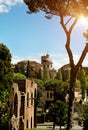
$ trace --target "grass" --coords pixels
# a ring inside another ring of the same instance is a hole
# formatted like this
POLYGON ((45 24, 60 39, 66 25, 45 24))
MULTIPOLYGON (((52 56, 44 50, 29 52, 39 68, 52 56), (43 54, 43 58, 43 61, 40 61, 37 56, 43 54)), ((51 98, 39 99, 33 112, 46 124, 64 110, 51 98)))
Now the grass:
POLYGON ((48 129, 38 128, 34 128, 30 129, 24 129, 27 130, 46 130, 48 129))

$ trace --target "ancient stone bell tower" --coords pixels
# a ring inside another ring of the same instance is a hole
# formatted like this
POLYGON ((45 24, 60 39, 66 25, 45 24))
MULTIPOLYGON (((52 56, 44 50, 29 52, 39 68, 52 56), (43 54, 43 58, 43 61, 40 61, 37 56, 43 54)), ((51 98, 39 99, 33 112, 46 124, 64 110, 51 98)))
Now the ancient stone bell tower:
POLYGON ((52 68, 53 63, 51 58, 50 58, 49 54, 45 54, 47 55, 43 55, 41 58, 41 64, 43 65, 43 69, 44 69, 47 67, 50 71, 52 68))

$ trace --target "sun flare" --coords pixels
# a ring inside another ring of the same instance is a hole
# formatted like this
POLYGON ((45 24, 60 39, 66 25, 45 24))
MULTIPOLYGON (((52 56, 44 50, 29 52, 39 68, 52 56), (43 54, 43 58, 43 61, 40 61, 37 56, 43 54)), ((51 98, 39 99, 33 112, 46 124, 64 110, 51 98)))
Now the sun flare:
POLYGON ((85 26, 88 26, 88 17, 84 17, 82 15, 79 19, 79 23, 85 26))

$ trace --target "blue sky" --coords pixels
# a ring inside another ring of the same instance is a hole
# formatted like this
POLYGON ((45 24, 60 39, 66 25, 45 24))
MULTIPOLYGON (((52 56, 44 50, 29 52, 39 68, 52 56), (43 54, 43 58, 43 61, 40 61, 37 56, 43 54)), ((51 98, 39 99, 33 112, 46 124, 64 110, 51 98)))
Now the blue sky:
MULTIPOLYGON (((41 56, 46 54, 48 52, 53 61, 53 67, 56 69, 60 68, 62 66, 67 63, 69 63, 68 56, 65 47, 66 37, 65 39, 65 34, 60 24, 59 23, 59 17, 54 16, 51 20, 46 19, 44 16, 45 14, 42 12, 36 14, 32 14, 30 15, 25 12, 28 11, 27 6, 21 1, 23 0, 0 0, 0 43, 3 43, 9 48, 12 55, 12 63, 15 63, 22 60, 34 60, 39 62, 40 64, 41 60, 41 56)), ((85 45, 85 39, 83 36, 83 32, 87 29, 88 25, 88 23, 86 24, 81 23, 83 22, 78 22, 78 23, 75 27, 72 33, 71 40, 71 47, 74 54, 74 59, 76 63, 85 45)), ((86 56, 85 61, 84 59, 83 65, 88 66, 88 56, 86 56)))

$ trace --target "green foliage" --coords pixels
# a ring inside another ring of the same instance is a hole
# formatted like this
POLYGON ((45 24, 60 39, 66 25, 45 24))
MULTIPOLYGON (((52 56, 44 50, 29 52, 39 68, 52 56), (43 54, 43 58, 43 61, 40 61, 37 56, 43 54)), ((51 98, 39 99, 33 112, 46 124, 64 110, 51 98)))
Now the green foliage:
POLYGON ((68 82, 64 82, 60 80, 54 79, 49 79, 51 80, 47 80, 45 83, 45 86, 47 91, 51 91, 50 90, 54 92, 54 98, 57 99, 61 100, 65 100, 65 97, 68 91, 69 87, 69 83, 68 82))
POLYGON ((66 80, 69 81, 70 81, 70 69, 68 69, 66 75, 66 80))
POLYGON ((9 94, 7 90, 1 92, 3 93, 0 95, 0 113, 1 119, 0 119, 2 123, 4 123, 8 121, 7 105, 8 99, 9 94))
POLYGON ((59 69, 57 73, 57 78, 58 80, 62 80, 62 76, 61 69, 59 69))
POLYGON ((75 86, 80 88, 81 86, 80 80, 76 80, 75 86))
POLYGON ((43 94, 44 90, 45 90, 43 81, 39 79, 34 79, 37 84, 37 100, 36 104, 37 102, 37 107, 42 108, 43 110, 45 103, 45 101, 43 96, 45 95, 43 95, 44 93, 43 94))
POLYGON ((84 70, 85 69, 81 69, 80 71, 79 78, 81 86, 82 92, 82 99, 86 98, 85 97, 86 84, 87 82, 86 78, 86 74, 84 70))
POLYGON ((26 76, 24 74, 18 73, 14 73, 13 78, 16 79, 26 79, 26 76))
POLYGON ((10 104, 8 103, 9 101, 10 96, 11 92, 11 88, 13 81, 13 72, 11 68, 11 55, 9 50, 4 44, 0 44, 0 123, 3 125, 1 126, 0 127, 1 130, 3 126, 3 130, 5 125, 6 126, 10 119, 8 118, 10 118, 9 116, 10 110, 9 112, 10 108, 10 104))
POLYGON ((88 91, 88 75, 86 75, 86 88, 88 91))
POLYGON ((83 86, 86 87, 86 74, 83 68, 82 70, 81 68, 80 72, 80 76, 79 77, 81 84, 82 88, 83 86))
POLYGON ((65 101, 65 98, 67 93, 69 89, 69 83, 67 82, 63 82, 62 80, 52 79, 51 80, 47 80, 45 84, 46 90, 49 91, 53 91, 53 93, 54 99, 49 108, 49 115, 52 119, 54 123, 53 127, 54 126, 55 126, 56 123, 59 125, 65 124, 63 123, 66 122, 67 116, 67 105, 65 101))
POLYGON ((67 103, 59 100, 55 101, 57 102, 52 103, 49 109, 49 113, 53 120, 54 124, 56 124, 60 126, 65 125, 67 121, 67 103))
MULTIPOLYGON (((80 123, 82 123, 83 119, 83 104, 80 102, 82 101, 78 102, 75 102, 74 105, 74 112, 78 114, 76 117, 76 120, 77 118, 80 123)), ((74 116, 74 118, 75 118, 75 117, 74 116)))
POLYGON ((49 68, 47 67, 45 67, 43 74, 43 81, 49 80, 50 78, 49 72, 49 68))
POLYGON ((5 45, 1 44, 0 45, 0 92, 1 92, 6 89, 8 89, 9 92, 10 90, 10 88, 12 84, 13 80, 12 81, 13 77, 13 73, 11 67, 11 55, 8 49, 5 45))
POLYGON ((48 80, 45 82, 46 90, 50 90, 53 91, 57 89, 59 85, 59 87, 60 87, 63 81, 62 81, 55 79, 51 79, 49 80, 48 80))

